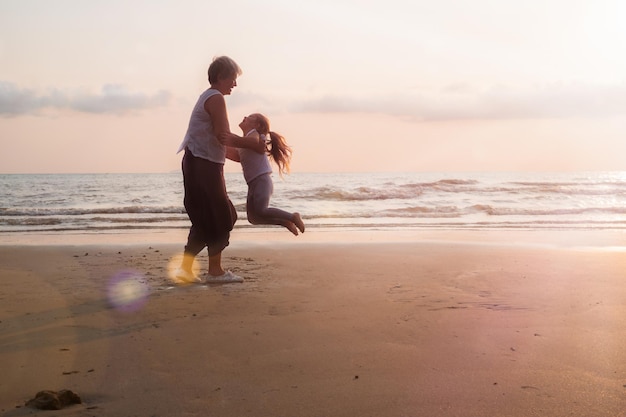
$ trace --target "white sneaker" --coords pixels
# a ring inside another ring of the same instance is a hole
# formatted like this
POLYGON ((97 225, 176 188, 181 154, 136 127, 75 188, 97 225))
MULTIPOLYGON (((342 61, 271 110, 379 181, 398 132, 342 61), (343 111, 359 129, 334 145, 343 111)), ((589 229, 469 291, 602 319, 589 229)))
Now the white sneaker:
POLYGON ((187 271, 179 267, 175 272, 174 275, 175 280, 180 283, 190 284, 191 283, 201 283, 202 281, 199 277, 195 276, 192 272, 187 271))
POLYGON ((205 282, 208 284, 225 283, 239 283, 244 282, 244 278, 233 273, 230 270, 219 276, 214 276, 207 273, 205 282))

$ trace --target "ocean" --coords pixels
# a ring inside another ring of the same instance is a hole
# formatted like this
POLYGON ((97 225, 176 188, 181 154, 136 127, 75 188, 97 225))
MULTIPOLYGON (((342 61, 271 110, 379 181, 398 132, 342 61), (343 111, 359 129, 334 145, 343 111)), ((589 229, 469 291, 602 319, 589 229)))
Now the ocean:
MULTIPOLYGON (((472 230, 507 229, 620 230, 626 228, 626 172, 582 172, 578 173, 295 173, 282 178, 274 176, 275 190, 271 205, 290 211, 300 212, 309 230, 317 228, 378 230, 415 229, 459 229, 472 230)), ((0 174, 0 234, 42 232, 76 232, 81 233, 171 229, 188 229, 190 224, 183 206, 182 173, 155 174, 0 174)), ((227 189, 240 217, 235 228, 256 228, 277 226, 252 226, 247 222, 245 210, 246 186, 241 173, 226 173, 227 189)))

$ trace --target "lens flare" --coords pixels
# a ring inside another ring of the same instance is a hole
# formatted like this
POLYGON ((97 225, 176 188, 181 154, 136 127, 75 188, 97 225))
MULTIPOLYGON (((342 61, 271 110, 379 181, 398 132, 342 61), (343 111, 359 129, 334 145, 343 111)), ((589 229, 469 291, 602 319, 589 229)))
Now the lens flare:
POLYGON ((115 309, 127 312, 137 311, 146 303, 149 292, 149 288, 142 273, 132 270, 126 270, 115 274, 109 281, 107 292, 108 301, 115 309))

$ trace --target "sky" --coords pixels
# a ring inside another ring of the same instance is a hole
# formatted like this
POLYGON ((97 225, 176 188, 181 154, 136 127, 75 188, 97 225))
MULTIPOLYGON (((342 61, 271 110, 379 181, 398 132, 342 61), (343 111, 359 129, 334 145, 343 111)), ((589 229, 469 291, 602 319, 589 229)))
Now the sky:
MULTIPOLYGON (((433 172, 492 171, 589 171, 626 169, 626 2, 619 0, 299 0, 86 0, 0 0, 0 173, 79 173, 168 172, 180 170, 181 154, 176 154, 198 95, 208 87, 206 71, 214 56, 229 55, 244 69, 232 94, 226 98, 231 130, 240 134, 238 124, 245 115, 259 111, 270 118, 272 130, 283 134, 293 149, 292 172, 428 171, 433 172)), ((228 160, 225 170, 235 172, 241 167, 228 160)))

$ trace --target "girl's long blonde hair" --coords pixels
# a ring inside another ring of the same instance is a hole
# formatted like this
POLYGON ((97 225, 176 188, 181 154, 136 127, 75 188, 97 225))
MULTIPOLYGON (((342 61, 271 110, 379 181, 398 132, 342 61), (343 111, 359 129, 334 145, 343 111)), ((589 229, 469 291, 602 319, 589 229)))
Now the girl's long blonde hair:
POLYGON ((256 130, 261 134, 267 135, 270 139, 266 145, 268 154, 271 157, 278 167, 280 176, 290 172, 290 165, 292 153, 292 149, 287 143, 283 136, 270 130, 269 118, 259 113, 254 114, 254 115, 258 122, 259 126, 256 130))

